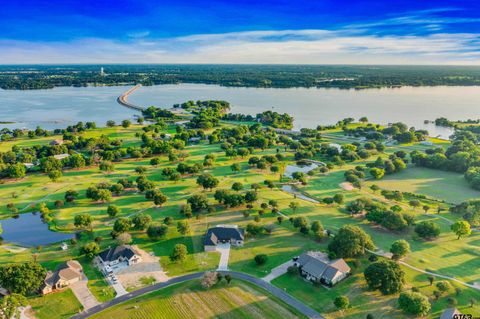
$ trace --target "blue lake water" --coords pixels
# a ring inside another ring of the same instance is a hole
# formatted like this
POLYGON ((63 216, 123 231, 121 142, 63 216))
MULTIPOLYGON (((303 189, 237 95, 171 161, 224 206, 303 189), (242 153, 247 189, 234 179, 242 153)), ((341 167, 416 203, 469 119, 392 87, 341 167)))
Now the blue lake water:
POLYGON ((27 213, 25 214, 21 214, 16 218, 12 218, 0 220, 3 230, 2 237, 5 243, 12 243, 24 246, 30 246, 45 245, 68 240, 74 237, 74 234, 70 233, 62 233, 49 230, 48 225, 42 221, 40 214, 27 213))
MULTIPOLYGON (((365 115, 373 122, 384 124, 401 121, 415 127, 428 129, 432 136, 447 136, 452 132, 447 129, 424 124, 424 119, 432 120, 442 116, 453 120, 480 119, 480 87, 412 87, 354 90, 348 90, 317 88, 299 88, 277 89, 253 88, 233 88, 214 85, 192 84, 141 87, 130 96, 129 101, 142 106, 150 106, 169 107, 173 104, 190 100, 221 99, 229 101, 232 105, 232 112, 239 113, 254 114, 267 110, 291 113, 295 119, 295 128, 314 127, 319 124, 333 124, 346 117, 358 118, 365 115)), ((47 128, 61 128, 79 121, 95 121, 99 126, 103 126, 107 120, 112 119, 118 122, 124 119, 132 119, 137 112, 117 104, 116 98, 130 87, 118 86, 114 87, 62 87, 49 90, 32 90, 24 91, 0 90, 0 121, 13 121, 18 123, 12 124, 0 124, 0 127, 22 127, 33 128, 38 125, 47 128)))

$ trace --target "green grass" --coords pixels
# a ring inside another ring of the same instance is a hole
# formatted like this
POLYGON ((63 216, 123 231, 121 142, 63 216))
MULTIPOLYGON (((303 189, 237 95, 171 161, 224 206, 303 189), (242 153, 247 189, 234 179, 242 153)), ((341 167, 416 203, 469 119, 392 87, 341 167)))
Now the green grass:
MULTIPOLYGON (((363 272, 370 262, 363 258, 359 268, 352 267, 353 271, 352 275, 332 288, 315 285, 306 281, 298 275, 286 274, 273 280, 272 284, 283 289, 291 295, 304 302, 324 315, 328 318, 346 318, 350 319, 365 318, 368 313, 374 314, 376 318, 410 318, 399 310, 397 306, 398 294, 386 296, 377 291, 369 291, 363 276, 363 272), (337 310, 333 303, 334 299, 341 295, 349 297, 350 303, 350 308, 343 312, 337 310)), ((431 300, 432 311, 426 318, 437 319, 443 310, 452 306, 447 303, 447 297, 454 297, 458 303, 457 308, 464 313, 478 314, 480 310, 478 303, 471 309, 469 303, 472 298, 479 300, 480 292, 452 283, 452 288, 437 300, 433 297, 434 286, 430 286, 426 275, 421 275, 407 267, 402 267, 406 275, 406 289, 417 288, 431 300), (461 293, 457 296, 454 288, 461 288, 461 293)))
POLYGON ((115 296, 115 292, 113 288, 108 284, 103 275, 99 270, 92 265, 92 263, 85 258, 82 258, 81 262, 83 267, 84 272, 88 279, 88 287, 92 293, 96 298, 100 302, 104 302, 113 299, 115 296))
POLYGON ((264 291, 249 284, 234 279, 229 285, 223 282, 207 290, 201 287, 198 280, 188 282, 169 287, 127 302, 106 310, 92 317, 97 319, 110 318, 120 319, 124 318, 133 319, 158 319, 162 318, 169 319, 196 318, 226 318, 230 319, 253 318, 303 318, 303 316, 297 313, 289 307, 264 291))
POLYGON ((403 171, 389 176, 385 176, 383 179, 370 182, 368 184, 376 184, 383 189, 396 190, 421 194, 452 203, 459 203, 469 199, 479 198, 480 193, 469 186, 462 174, 425 168, 415 168, 409 168, 403 171))
POLYGON ((73 293, 69 288, 65 290, 60 292, 53 293, 43 296, 29 299, 29 303, 32 307, 35 317, 39 319, 54 319, 69 318, 74 315, 78 313, 82 308, 81 304, 78 301, 73 293))

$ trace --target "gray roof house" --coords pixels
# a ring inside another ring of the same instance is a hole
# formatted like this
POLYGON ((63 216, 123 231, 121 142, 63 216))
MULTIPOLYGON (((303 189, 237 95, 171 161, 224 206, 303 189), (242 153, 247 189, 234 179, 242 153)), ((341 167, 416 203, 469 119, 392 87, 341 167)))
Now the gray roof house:
POLYGON ((215 250, 216 245, 220 243, 229 243, 235 246, 242 246, 244 241, 244 229, 240 228, 235 225, 216 225, 218 226, 208 229, 206 234, 204 242, 205 247, 205 251, 211 251, 215 250))
POLYGON ((324 253, 318 252, 308 252, 304 253, 294 260, 294 264, 299 268, 303 277, 310 281, 323 283, 327 285, 332 286, 347 277, 350 273, 351 269, 343 259, 329 260, 324 253))
POLYGON ((455 308, 446 308, 442 313, 440 317, 440 319, 454 319, 454 315, 461 315, 461 313, 455 308))
POLYGON ((124 262, 129 266, 138 263, 141 259, 140 255, 132 246, 128 245, 121 245, 109 248, 101 252, 98 257, 102 265, 108 270, 108 268, 124 262))

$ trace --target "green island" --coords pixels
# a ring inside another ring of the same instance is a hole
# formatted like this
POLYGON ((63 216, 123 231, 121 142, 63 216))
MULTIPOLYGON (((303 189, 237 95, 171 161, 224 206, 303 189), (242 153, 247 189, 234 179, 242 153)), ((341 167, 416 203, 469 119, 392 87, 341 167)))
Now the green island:
POLYGON ((368 118, 344 119, 332 125, 294 131, 292 116, 269 111, 252 116, 229 113, 230 104, 225 101, 189 101, 168 110, 154 107, 146 109, 136 123, 126 120, 121 123, 107 122, 105 127, 81 122, 61 130, 3 130, 0 145, 0 223, 16 222, 15 218, 34 212, 46 222, 52 233, 72 234, 72 239, 45 244, 18 245, 8 241, 6 225, 0 252, 0 286, 12 293, 2 300, 4 309, 16 309, 19 305, 28 306, 26 314, 41 319, 85 317, 101 303, 109 303, 105 310, 92 312, 92 318, 191 318, 194 314, 222 318, 304 318, 305 314, 275 295, 281 291, 326 318, 438 318, 446 308, 456 308, 463 313, 480 314, 480 200, 480 148, 477 144, 479 132, 475 124, 457 126, 451 141, 430 138, 426 131, 409 128, 402 122, 384 126, 369 122, 368 118), (302 259, 323 255, 322 263, 340 262, 343 276, 306 280, 302 259), (214 251, 208 250, 209 230, 217 227, 240 232, 242 237, 224 252, 219 243, 214 251), (180 276, 206 272, 199 277, 129 299, 127 295, 180 276), (264 281, 274 293, 237 277, 233 273, 242 273, 264 281), (126 251, 120 261, 125 267, 111 263, 112 269, 98 263, 126 251), (52 272, 54 285, 49 285, 47 270, 52 272), (116 303, 116 298, 126 298, 124 302, 116 303))

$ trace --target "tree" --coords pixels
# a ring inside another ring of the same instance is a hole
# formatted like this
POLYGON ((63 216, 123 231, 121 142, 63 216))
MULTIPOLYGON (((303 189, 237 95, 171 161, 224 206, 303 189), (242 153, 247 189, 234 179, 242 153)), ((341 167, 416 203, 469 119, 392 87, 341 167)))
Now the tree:
POLYGON ((336 235, 331 242, 328 247, 329 251, 333 252, 336 256, 341 257, 352 257, 365 254, 366 249, 373 249, 374 247, 371 237, 367 234, 360 228, 356 226, 350 225, 346 225, 341 227, 336 235))
POLYGON ((436 283, 436 286, 440 292, 447 292, 451 287, 451 286, 448 281, 440 281, 436 283))
POLYGON ((77 191, 73 190, 67 190, 64 197, 66 202, 70 203, 72 202, 78 197, 79 193, 77 191))
POLYGON ((193 195, 187 199, 187 203, 191 206, 191 209, 196 212, 201 210, 203 209, 207 209, 208 207, 208 201, 207 197, 203 194, 199 194, 201 195, 193 195))
POLYGON ((333 196, 333 201, 337 203, 338 204, 343 204, 344 200, 344 195, 339 193, 333 196))
POLYGON ((111 191, 107 189, 99 189, 97 193, 97 200, 104 202, 106 202, 111 201, 112 197, 111 191))
POLYGON ((180 234, 185 235, 189 233, 190 231, 190 226, 187 221, 179 221, 177 224, 177 230, 180 234))
POLYGON ((131 220, 128 218, 123 217, 117 219, 114 224, 113 229, 116 233, 121 233, 129 231, 132 226, 131 220))
POLYGON ((118 235, 116 239, 118 244, 121 245, 128 244, 132 242, 132 238, 130 234, 128 233, 122 233, 118 235))
POLYGON ((256 263, 258 265, 262 265, 266 263, 268 259, 268 256, 265 254, 259 254, 254 257, 255 264, 256 263))
POLYGON ((161 191, 157 190, 156 190, 153 195, 153 197, 152 199, 155 205, 158 206, 162 206, 168 200, 167 196, 164 195, 161 191))
POLYGON ((0 318, 9 319, 20 319, 20 307, 25 307, 28 303, 27 299, 21 294, 12 293, 3 297, 0 306, 1 310, 0 311, 0 318))
POLYGON ((142 166, 138 166, 135 168, 135 172, 140 175, 142 175, 146 173, 147 172, 147 168, 142 166))
POLYGON ((59 170, 53 170, 49 172, 48 173, 48 177, 54 182, 58 181, 62 176, 62 172, 59 170))
POLYGON ((80 154, 72 154, 68 159, 68 164, 71 168, 75 168, 78 169, 84 167, 85 167, 86 163, 85 158, 80 154))
POLYGON ((256 192, 254 191, 247 191, 245 194, 245 202, 249 203, 253 203, 253 202, 257 201, 258 197, 256 192))
POLYGON ((393 254, 392 259, 397 260, 401 259, 401 258, 406 256, 410 251, 410 247, 409 243, 405 240, 396 240, 392 245, 389 251, 393 254))
POLYGON ((410 315, 421 316, 425 316, 430 312, 431 306, 430 302, 426 296, 418 292, 410 292, 402 292, 399 297, 398 300, 399 307, 406 313, 410 315))
POLYGON ((172 252, 169 257, 172 262, 181 262, 185 260, 187 256, 188 252, 187 248, 185 245, 181 244, 176 244, 172 252))
POLYGON ((339 296, 334 299, 334 305, 340 310, 344 310, 348 308, 349 306, 349 298, 345 296, 339 296))
POLYGON ((295 213, 299 206, 297 202, 293 202, 293 201, 289 203, 289 208, 295 213))
POLYGON ((427 213, 430 208, 431 207, 427 205, 423 205, 423 207, 422 207, 425 213, 426 215, 427 213))
POLYGON ((150 215, 142 213, 138 213, 133 216, 132 219, 133 228, 139 230, 145 230, 152 221, 152 217, 150 215))
POLYGON ((129 120, 123 120, 122 123, 122 127, 126 128, 130 127, 131 123, 131 121, 129 120))
POLYGON ((112 162, 108 161, 102 161, 99 166, 99 168, 100 170, 108 173, 114 170, 114 166, 112 162))
POLYGON ((371 169, 370 170, 370 174, 376 179, 380 179, 384 176, 385 172, 385 170, 380 168, 375 167, 371 169))
POLYGON ((233 183, 231 188, 233 189, 231 190, 237 191, 237 192, 242 190, 243 188, 243 184, 239 182, 234 182, 236 183, 233 183))
POLYGON ((16 179, 25 177, 26 173, 26 168, 24 164, 22 163, 18 163, 14 164, 9 164, 5 170, 5 175, 10 178, 16 178, 16 179))
POLYGON ((159 226, 155 226, 151 225, 147 228, 147 234, 150 239, 157 239, 164 238, 166 235, 168 231, 168 227, 164 225, 159 226))
POLYGON ((83 213, 75 215, 74 220, 74 226, 78 228, 82 228, 86 229, 87 228, 91 228, 92 222, 93 222, 93 218, 90 214, 86 213, 83 213))
POLYGON ((91 242, 84 245, 81 250, 81 253, 86 255, 87 258, 92 259, 100 252, 100 248, 98 244, 95 242, 91 242))
POLYGON ((457 235, 457 239, 460 239, 461 237, 468 236, 471 234, 471 228, 470 224, 466 221, 458 221, 451 225, 451 230, 457 235))
POLYGON ((109 120, 106 122, 106 126, 109 127, 114 127, 116 125, 115 121, 111 120, 109 120))
POLYGON ((212 175, 208 173, 207 173, 200 175, 197 179, 197 184, 201 186, 205 189, 210 189, 210 190, 214 188, 218 185, 219 182, 217 178, 216 178, 212 175))
POLYGON ((239 163, 235 163, 230 166, 230 167, 232 171, 232 172, 236 173, 240 171, 241 169, 241 167, 239 163))
POLYGON ((415 200, 411 200, 410 199, 409 204, 412 208, 416 208, 421 206, 421 202, 418 200, 417 200, 413 199, 415 200))
POLYGON ((122 191, 124 191, 124 186, 122 185, 123 184, 117 183, 115 184, 110 187, 110 191, 116 195, 119 196, 122 191))
POLYGON ((0 286, 8 290, 9 292, 24 295, 29 295, 38 292, 44 282, 47 271, 43 266, 35 262, 28 262, 24 263, 18 263, 6 265, 0 267, 0 286))
POLYGON ((430 221, 424 221, 416 225, 415 230, 415 231, 419 237, 426 239, 432 239, 438 237, 440 233, 440 227, 436 224, 430 221))
POLYGON ((432 286, 435 278, 432 276, 428 276, 428 281, 429 279, 430 286, 432 286))
POLYGON ((201 286, 206 289, 207 289, 215 285, 218 281, 218 275, 220 275, 220 274, 214 271, 208 271, 204 273, 204 274, 201 281, 201 286))
POLYGON ((121 213, 121 209, 118 206, 114 205, 109 205, 107 208, 107 213, 110 217, 114 217, 121 213))
POLYGON ((381 189, 380 188, 378 185, 374 184, 373 183, 370 187, 370 189, 374 192, 376 192, 381 189))
POLYGON ((381 291, 385 295, 400 292, 405 282, 404 276, 404 272, 397 263, 389 260, 381 260, 371 264, 365 269, 364 273, 365 279, 370 289, 377 289, 381 291))
POLYGON ((231 284, 230 283, 232 280, 232 276, 230 274, 226 274, 225 277, 224 277, 227 282, 227 284, 231 284))

